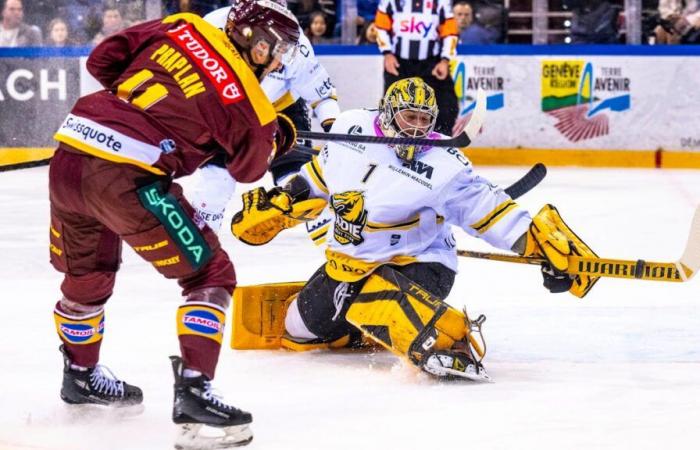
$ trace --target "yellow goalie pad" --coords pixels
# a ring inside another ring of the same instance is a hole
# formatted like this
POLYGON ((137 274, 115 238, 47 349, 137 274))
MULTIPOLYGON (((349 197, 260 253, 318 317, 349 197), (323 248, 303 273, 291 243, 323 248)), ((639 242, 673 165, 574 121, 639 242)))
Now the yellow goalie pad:
POLYGON ((294 294, 298 293, 304 286, 305 282, 282 283, 247 286, 240 286, 235 289, 233 295, 233 312, 231 342, 231 349, 279 349, 282 345, 282 340, 285 330, 285 319, 288 302, 294 294))
POLYGON ((347 346, 349 342, 349 336, 344 336, 332 342, 320 342, 299 340, 285 336, 285 317, 289 305, 296 295, 304 286, 306 282, 289 282, 238 287, 234 290, 233 299, 233 316, 232 321, 231 348, 239 350, 262 350, 285 349, 299 352, 312 350, 342 348, 347 346))
POLYGON ((463 341, 468 337, 472 347, 479 357, 484 357, 484 350, 477 340, 469 333, 468 320, 465 314, 449 306, 441 299, 426 291, 418 285, 388 266, 384 266, 371 275, 346 313, 346 320, 363 331, 365 335, 399 356, 407 357, 414 362, 419 362, 427 350, 451 349, 456 342, 463 341))

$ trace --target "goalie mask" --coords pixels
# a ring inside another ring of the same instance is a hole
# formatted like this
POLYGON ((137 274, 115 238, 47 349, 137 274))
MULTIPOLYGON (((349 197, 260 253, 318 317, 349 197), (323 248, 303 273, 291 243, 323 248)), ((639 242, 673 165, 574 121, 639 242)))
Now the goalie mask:
MULTIPOLYGON (((390 85, 379 105, 380 115, 380 126, 385 134, 392 137, 421 138, 427 138, 433 130, 437 119, 438 111, 434 90, 420 78, 415 77, 399 80, 390 85)), ((403 160, 409 162, 413 160, 416 154, 423 147, 412 145, 395 145, 395 150, 398 157, 403 160)))
POLYGON ((229 38, 251 66, 260 81, 270 72, 285 64, 290 64, 296 56, 300 32, 299 25, 294 15, 279 2, 271 0, 241 0, 231 8, 228 15, 225 32, 229 38))

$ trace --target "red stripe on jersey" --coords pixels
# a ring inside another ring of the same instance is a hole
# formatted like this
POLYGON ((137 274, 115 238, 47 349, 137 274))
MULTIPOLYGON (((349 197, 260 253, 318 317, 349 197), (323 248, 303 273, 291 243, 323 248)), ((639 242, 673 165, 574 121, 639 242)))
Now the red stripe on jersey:
POLYGON ((206 40, 197 32, 191 24, 184 24, 167 32, 170 37, 195 63, 214 85, 224 104, 230 104, 238 102, 245 98, 243 90, 233 71, 226 61, 210 47, 206 40))

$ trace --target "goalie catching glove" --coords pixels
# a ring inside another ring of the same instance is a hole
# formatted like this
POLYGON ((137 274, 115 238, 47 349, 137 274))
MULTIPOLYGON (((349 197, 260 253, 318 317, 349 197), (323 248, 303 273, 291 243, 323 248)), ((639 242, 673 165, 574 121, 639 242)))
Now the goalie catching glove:
POLYGON ((569 261, 568 257, 574 255, 588 257, 598 257, 565 223, 554 206, 548 204, 543 207, 533 219, 528 231, 523 255, 528 256, 544 257, 548 263, 542 266, 545 287, 554 293, 568 291, 579 298, 583 298, 599 278, 585 275, 571 275, 567 273, 569 266, 569 261))
POLYGON ((322 212, 326 205, 326 201, 322 199, 312 199, 295 202, 292 196, 286 191, 280 188, 273 188, 269 192, 260 187, 242 194, 243 208, 233 216, 231 224, 231 232, 239 240, 250 245, 265 245, 284 229, 291 228, 305 221, 314 219, 322 212))

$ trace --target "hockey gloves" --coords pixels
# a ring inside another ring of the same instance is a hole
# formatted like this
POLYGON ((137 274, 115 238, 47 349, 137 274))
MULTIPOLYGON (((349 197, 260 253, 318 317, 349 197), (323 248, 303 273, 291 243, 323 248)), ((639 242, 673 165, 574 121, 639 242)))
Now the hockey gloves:
POLYGON ((545 287, 552 292, 562 292, 566 290, 580 298, 584 297, 599 278, 585 275, 571 275, 567 273, 569 268, 569 261, 568 257, 573 255, 589 257, 598 257, 565 223, 554 206, 546 204, 533 219, 528 232, 524 256, 531 256, 544 257, 548 263, 543 265, 542 270, 545 287))
POLYGON ((291 195, 280 188, 274 188, 267 192, 264 188, 260 187, 242 194, 243 208, 233 216, 231 224, 231 232, 239 240, 250 245, 262 245, 267 243, 283 230, 297 225, 304 221, 312 220, 322 212, 326 205, 326 200, 315 198, 294 203, 291 195))
POLYGON ((275 158, 279 158, 289 152, 296 143, 297 131, 295 125, 289 117, 283 114, 278 113, 277 115, 278 129, 275 135, 275 139, 276 149, 275 158))
POLYGON ((288 218, 283 214, 292 211, 292 199, 290 195, 277 187, 268 192, 264 188, 260 187, 242 194, 243 208, 232 217, 231 230, 233 235, 240 240, 250 245, 262 245, 270 241, 281 231, 286 228, 286 222, 288 218))

